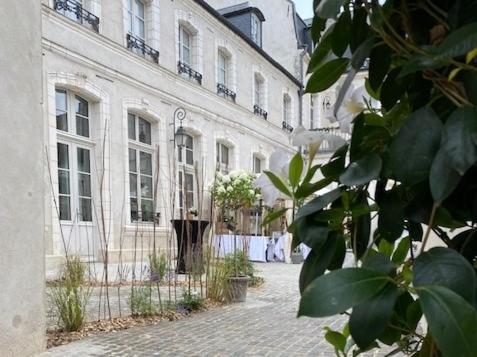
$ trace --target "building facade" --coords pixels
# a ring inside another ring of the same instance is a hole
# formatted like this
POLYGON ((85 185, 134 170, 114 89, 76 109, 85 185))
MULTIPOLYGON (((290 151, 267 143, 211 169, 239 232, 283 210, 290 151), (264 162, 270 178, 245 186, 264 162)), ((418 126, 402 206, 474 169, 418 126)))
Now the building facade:
POLYGON ((135 233, 139 225, 149 242, 154 233, 158 247, 163 246, 171 228, 170 221, 190 207, 200 208, 202 217, 208 218, 207 190, 217 170, 225 172, 238 168, 257 173, 267 167, 269 155, 278 148, 292 152, 289 136, 296 125, 310 126, 314 119, 310 96, 302 94, 310 47, 305 42, 306 24, 297 16, 291 2, 287 0, 240 3, 231 1, 170 0, 42 0, 43 89, 45 97, 43 110, 45 151, 45 204, 46 218, 45 233, 47 268, 62 260, 66 249, 99 261, 107 243, 111 261, 117 260, 120 250, 124 260, 132 253, 135 233), (181 125, 187 134, 184 147, 175 145, 174 134, 181 125), (183 108, 186 114, 182 121, 177 108, 183 108), (272 31, 277 25, 281 32, 273 35, 272 31))

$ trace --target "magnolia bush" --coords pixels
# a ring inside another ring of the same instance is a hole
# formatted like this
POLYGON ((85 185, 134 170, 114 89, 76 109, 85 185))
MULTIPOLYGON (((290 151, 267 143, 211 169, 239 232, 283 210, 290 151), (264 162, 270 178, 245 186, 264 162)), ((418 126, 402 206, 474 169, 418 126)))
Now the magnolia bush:
POLYGON ((234 170, 229 173, 224 175, 220 173, 217 173, 216 177, 211 189, 216 205, 224 210, 234 210, 243 207, 251 207, 260 197, 259 190, 253 186, 253 181, 255 180, 255 176, 242 170, 234 170))
POLYGON ((477 350, 477 57, 477 0, 432 0, 385 1, 314 0, 315 16, 312 27, 312 34, 317 45, 311 59, 306 92, 313 93, 324 91, 343 77, 334 110, 335 121, 346 131, 351 130, 351 141, 339 148, 325 164, 317 164, 312 160, 319 144, 308 142, 310 157, 305 158, 298 153, 289 162, 287 175, 270 171, 265 174, 278 190, 298 207, 289 230, 293 235, 293 248, 302 242, 312 249, 303 265, 299 280, 301 298, 298 315, 316 317, 346 314, 349 322, 339 330, 327 329, 325 337, 333 345, 338 356, 354 355, 385 345, 393 346, 391 354, 401 352, 414 356, 477 356, 477 350), (350 99, 350 87, 355 75, 365 66, 368 70, 364 95, 372 97, 381 104, 353 106, 354 115, 346 120, 339 114, 342 104, 350 99), (342 268, 347 247, 353 250, 356 268, 342 268), (430 239, 436 243, 439 247, 430 248, 430 239), (418 252, 412 248, 416 243, 420 245, 418 252))

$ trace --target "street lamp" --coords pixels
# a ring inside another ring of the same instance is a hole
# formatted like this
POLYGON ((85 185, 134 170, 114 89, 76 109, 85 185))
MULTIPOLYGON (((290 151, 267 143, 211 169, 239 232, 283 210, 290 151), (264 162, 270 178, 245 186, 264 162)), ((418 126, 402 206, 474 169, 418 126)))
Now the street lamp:
POLYGON ((176 121, 179 120, 179 126, 176 131, 175 129, 174 136, 174 141, 176 145, 180 148, 184 147, 186 144, 187 134, 185 129, 184 128, 182 123, 186 116, 186 112, 185 109, 181 108, 177 108, 174 112, 174 130, 176 126, 176 121))

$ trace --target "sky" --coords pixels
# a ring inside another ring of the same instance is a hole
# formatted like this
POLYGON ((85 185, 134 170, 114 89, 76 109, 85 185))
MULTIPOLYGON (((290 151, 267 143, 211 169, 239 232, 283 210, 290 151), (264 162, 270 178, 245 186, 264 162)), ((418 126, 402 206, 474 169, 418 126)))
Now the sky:
POLYGON ((312 6, 313 0, 294 0, 295 6, 296 4, 296 9, 298 13, 303 19, 307 19, 313 17, 313 11, 312 6))

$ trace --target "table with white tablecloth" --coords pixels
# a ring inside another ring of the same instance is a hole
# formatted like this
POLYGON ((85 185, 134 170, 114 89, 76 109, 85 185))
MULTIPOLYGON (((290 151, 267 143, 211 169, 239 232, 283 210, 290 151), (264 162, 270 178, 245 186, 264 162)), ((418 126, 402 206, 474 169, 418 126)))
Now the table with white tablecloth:
MULTIPOLYGON (((285 259, 284 251, 285 245, 285 236, 282 236, 274 238, 267 236, 253 236, 237 235, 236 237, 237 251, 247 251, 249 260, 258 262, 277 261, 284 261, 285 259)), ((221 257, 234 252, 234 235, 215 235, 214 244, 215 255, 221 257)))

